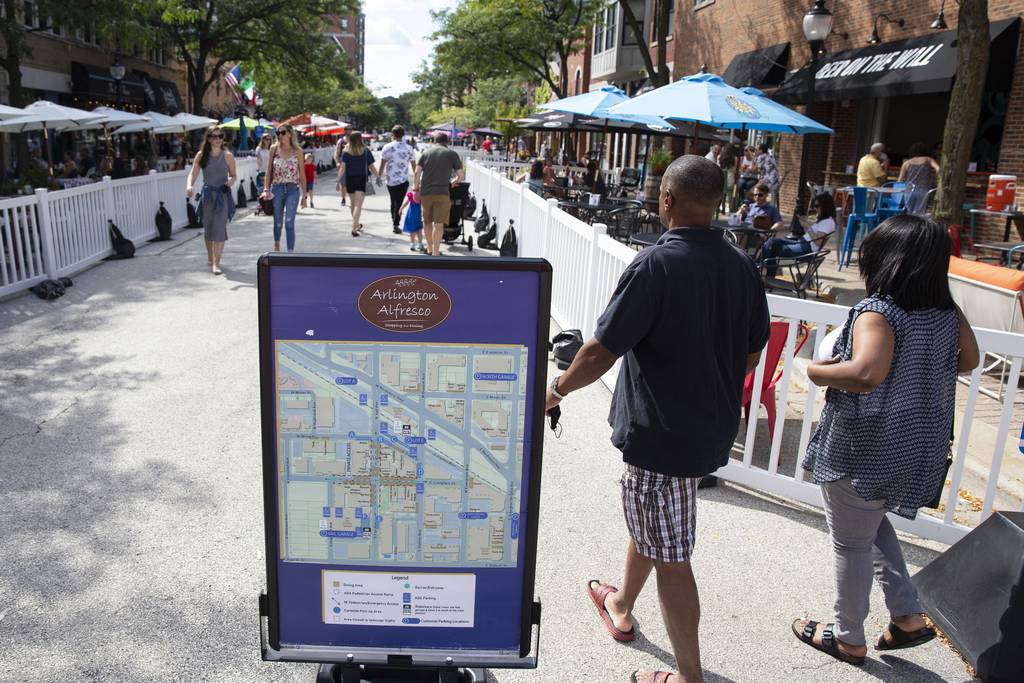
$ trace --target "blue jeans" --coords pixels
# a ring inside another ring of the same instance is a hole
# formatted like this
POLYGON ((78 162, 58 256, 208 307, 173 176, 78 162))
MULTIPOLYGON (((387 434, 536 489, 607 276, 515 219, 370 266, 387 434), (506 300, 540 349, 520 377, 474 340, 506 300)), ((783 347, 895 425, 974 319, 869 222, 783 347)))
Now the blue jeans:
MULTIPOLYGON (((811 253, 812 249, 810 242, 802 238, 792 238, 772 237, 767 240, 762 247, 760 260, 783 257, 796 257, 811 253)), ((773 265, 767 265, 764 270, 769 277, 774 277, 777 271, 777 267, 773 265)))
POLYGON ((273 234, 275 243, 281 241, 282 224, 286 233, 287 251, 293 251, 295 246, 295 218, 300 198, 301 191, 297 184, 288 183, 286 184, 274 184, 271 189, 273 196, 273 211, 274 219, 273 234))

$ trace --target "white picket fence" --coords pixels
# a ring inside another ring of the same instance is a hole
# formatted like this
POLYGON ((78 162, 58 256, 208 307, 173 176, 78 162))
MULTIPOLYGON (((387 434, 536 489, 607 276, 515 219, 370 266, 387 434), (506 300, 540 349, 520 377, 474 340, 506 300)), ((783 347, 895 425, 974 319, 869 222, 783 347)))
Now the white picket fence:
MULTIPOLYGON (((107 221, 112 219, 125 236, 138 246, 157 235, 155 216, 162 202, 172 217, 172 230, 177 231, 188 225, 185 191, 188 170, 160 173, 151 170, 150 175, 116 180, 106 177, 97 183, 59 191, 36 190, 34 195, 0 200, 0 297, 19 292, 44 280, 72 275, 113 254, 107 221)), ((256 173, 256 158, 236 159, 238 179, 248 198, 256 173)), ((195 186, 201 187, 201 173, 195 186)))
MULTIPOLYGON (((586 339, 593 333, 595 321, 609 299, 623 270, 636 255, 636 251, 606 235, 603 226, 587 224, 557 208, 557 201, 542 199, 522 185, 508 180, 500 172, 468 161, 466 179, 478 200, 484 200, 491 215, 498 217, 499 242, 511 219, 515 223, 520 256, 546 258, 553 267, 551 312, 554 320, 562 329, 579 328, 586 339)), ((725 480, 821 507, 820 488, 807 481, 800 465, 812 432, 814 418, 824 399, 824 393, 809 383, 806 392, 793 390, 794 351, 799 323, 815 329, 809 342, 815 349, 829 330, 847 321, 847 307, 768 294, 772 319, 789 321, 782 376, 776 388, 777 407, 774 434, 767 449, 755 450, 756 420, 750 421, 743 436, 742 458, 734 458, 716 473, 725 480), (799 409, 799 439, 793 470, 783 472, 779 466, 788 406, 799 409)), ((976 439, 972 454, 972 465, 980 461, 988 469, 980 512, 957 510, 958 494, 964 474, 982 373, 981 366, 971 375, 966 405, 958 426, 953 463, 945 499, 945 511, 940 514, 922 510, 914 521, 891 515, 896 528, 946 543, 954 543, 993 511, 1000 487, 1008 482, 1009 477, 1000 478, 1024 351, 1024 336, 978 328, 974 329, 982 351, 1007 357, 1010 365, 996 440, 979 455, 976 439)), ((753 405, 759 405, 760 389, 766 368, 764 356, 755 371, 753 405)), ((602 378, 608 387, 613 389, 619 364, 602 378)))

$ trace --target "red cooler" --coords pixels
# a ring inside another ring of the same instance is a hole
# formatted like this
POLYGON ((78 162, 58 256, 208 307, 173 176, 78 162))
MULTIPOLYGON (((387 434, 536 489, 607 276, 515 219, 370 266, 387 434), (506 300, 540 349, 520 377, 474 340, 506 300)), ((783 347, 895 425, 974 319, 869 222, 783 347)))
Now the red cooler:
POLYGON ((986 198, 986 209, 990 211, 1008 211, 1015 201, 1015 189, 1017 177, 1012 175, 990 175, 989 180, 986 198))

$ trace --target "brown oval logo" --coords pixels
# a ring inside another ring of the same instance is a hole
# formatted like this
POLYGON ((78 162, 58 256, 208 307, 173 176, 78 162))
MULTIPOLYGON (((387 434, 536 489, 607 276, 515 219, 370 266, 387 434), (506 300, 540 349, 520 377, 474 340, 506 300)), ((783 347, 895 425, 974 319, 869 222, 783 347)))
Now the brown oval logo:
POLYGON ((390 276, 373 281, 360 293, 357 303, 360 314, 370 323, 379 328, 393 332, 418 332, 432 328, 442 323, 448 316, 452 307, 451 297, 440 285, 426 278, 415 276, 390 276))

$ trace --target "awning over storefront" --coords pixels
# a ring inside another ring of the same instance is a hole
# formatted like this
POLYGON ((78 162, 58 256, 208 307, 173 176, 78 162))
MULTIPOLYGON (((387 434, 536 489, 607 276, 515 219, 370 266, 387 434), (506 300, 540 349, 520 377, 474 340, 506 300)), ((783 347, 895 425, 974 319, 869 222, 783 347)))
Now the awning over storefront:
POLYGON ((159 79, 144 75, 142 79, 145 91, 147 109, 168 114, 174 114, 185 111, 177 85, 173 82, 159 79))
POLYGON ((723 80, 730 85, 737 87, 752 86, 760 89, 781 85, 787 73, 790 51, 790 43, 786 42, 768 47, 739 54, 734 57, 722 76, 723 80))
MULTIPOLYGON (((815 84, 815 101, 829 101, 946 92, 950 91, 956 69, 957 31, 951 30, 842 52, 826 56, 818 68, 815 84)), ((991 55, 986 90, 1004 91, 1009 89, 1018 46, 1020 18, 995 21, 990 24, 991 55)), ((802 103, 806 100, 808 66, 791 73, 776 93, 774 99, 782 103, 802 103)))
POLYGON ((145 98, 143 81, 135 74, 128 72, 120 82, 120 93, 117 92, 117 82, 110 76, 109 67, 75 62, 71 62, 72 92, 74 97, 80 100, 101 102, 114 104, 118 102, 126 104, 142 104, 145 98))

